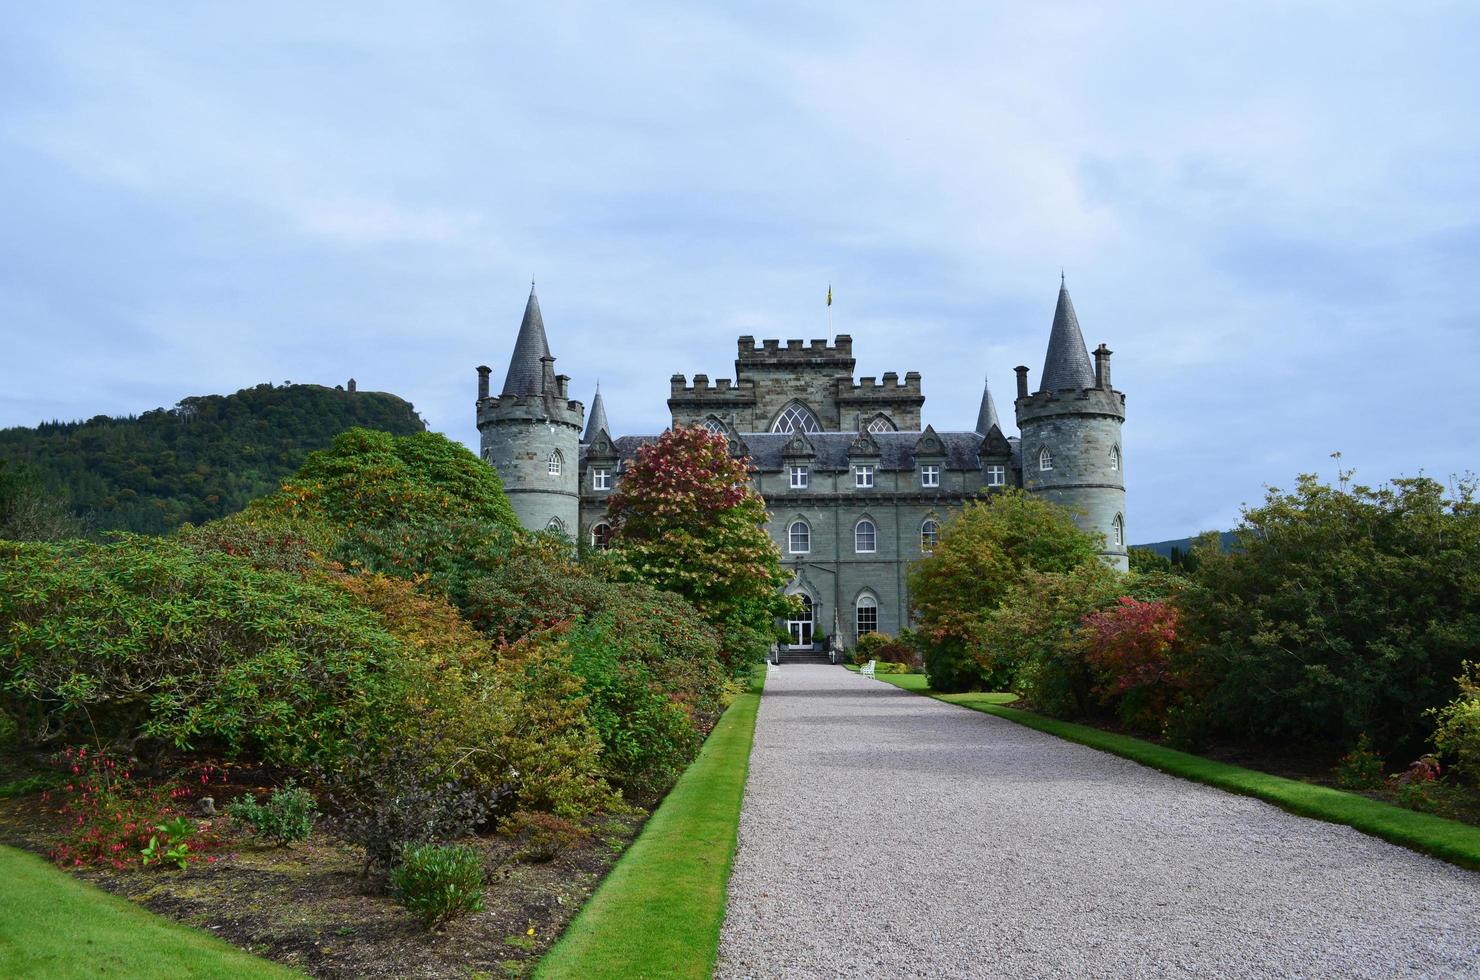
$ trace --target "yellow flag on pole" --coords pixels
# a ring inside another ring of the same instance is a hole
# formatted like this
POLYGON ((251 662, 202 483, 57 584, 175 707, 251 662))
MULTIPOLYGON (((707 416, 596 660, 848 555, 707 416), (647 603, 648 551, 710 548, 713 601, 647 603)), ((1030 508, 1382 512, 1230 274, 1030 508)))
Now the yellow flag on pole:
POLYGON ((829 283, 827 294, 826 304, 829 308, 832 303, 832 293, 831 286, 829 283))

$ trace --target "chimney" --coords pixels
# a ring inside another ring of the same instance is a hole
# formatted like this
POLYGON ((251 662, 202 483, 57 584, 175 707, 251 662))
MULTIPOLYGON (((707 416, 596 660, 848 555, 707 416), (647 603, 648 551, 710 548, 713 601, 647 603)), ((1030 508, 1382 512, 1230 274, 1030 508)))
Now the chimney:
POLYGON ((485 365, 477 367, 478 378, 478 398, 480 401, 489 398, 489 388, 491 368, 485 365))
POLYGON ((1101 342, 1094 352, 1096 387, 1102 389, 1108 389, 1112 388, 1111 381, 1110 358, 1112 353, 1105 344, 1101 342))
POLYGON ((1017 399, 1025 398, 1029 396, 1028 387, 1028 367, 1020 365, 1015 368, 1017 383, 1017 399))

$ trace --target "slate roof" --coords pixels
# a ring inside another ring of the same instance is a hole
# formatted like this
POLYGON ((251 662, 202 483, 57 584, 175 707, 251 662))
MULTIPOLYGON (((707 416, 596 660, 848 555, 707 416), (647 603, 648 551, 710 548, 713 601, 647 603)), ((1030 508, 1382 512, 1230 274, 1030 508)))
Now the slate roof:
POLYGON ((598 384, 588 417, 587 427, 581 441, 586 444, 593 442, 599 432, 605 430, 610 434, 609 427, 604 407, 604 401, 598 384))
POLYGON ((1056 391, 1064 389, 1082 389, 1094 386, 1094 372, 1070 297, 1065 286, 1061 284, 1039 391, 1056 391))
POLYGON ((539 395, 544 392, 544 366, 542 358, 549 356, 549 349, 541 313, 533 285, 519 330, 501 396, 518 396, 539 395))
MULTIPOLYGON (((848 449, 860 434, 852 432, 821 432, 805 434, 815 453, 809 464, 819 471, 847 471, 850 467, 848 449)), ((921 432, 886 432, 870 434, 880 449, 876 464, 881 471, 912 471, 915 467, 914 447, 921 437, 921 432)), ((981 465, 978 453, 984 437, 974 432, 937 432, 945 450, 945 468, 949 470, 977 470, 981 465)), ((783 453, 785 445, 792 435, 788 433, 741 433, 740 437, 748 448, 754 465, 762 471, 781 471, 786 464, 783 453)), ((634 457, 640 447, 658 440, 658 435, 645 436, 625 436, 613 440, 619 458, 626 460, 634 457)), ((1009 438, 1015 462, 1018 455, 1018 439, 1009 438)))
POLYGON ((990 431, 993 426, 1001 427, 996 408, 989 387, 989 383, 984 382, 984 388, 975 431, 980 434, 984 435, 990 431))

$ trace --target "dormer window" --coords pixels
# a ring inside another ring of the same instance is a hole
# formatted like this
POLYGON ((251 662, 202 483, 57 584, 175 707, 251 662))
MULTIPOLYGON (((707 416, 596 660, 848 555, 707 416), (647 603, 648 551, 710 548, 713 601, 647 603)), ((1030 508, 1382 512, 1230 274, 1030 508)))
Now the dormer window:
POLYGON ((563 456, 558 449, 552 451, 547 458, 547 466, 548 474, 552 476, 560 476, 563 470, 563 456))
POLYGON ((596 490, 607 490, 611 489, 611 472, 609 468, 593 468, 592 473, 592 487, 596 490))
POLYGON ((1052 454, 1046 446, 1041 449, 1039 456, 1039 463, 1040 471, 1049 471, 1053 470, 1053 459, 1052 454))
POLYGON ((858 465, 854 467, 855 485, 856 488, 865 489, 873 488, 875 484, 875 467, 872 465, 858 465))
POLYGON ((789 468, 789 485, 791 489, 806 489, 809 484, 809 468, 805 465, 791 465, 789 468))
POLYGON ((992 464, 987 466, 986 471, 986 485, 989 487, 1002 487, 1005 483, 1005 466, 1001 464, 992 464))
POLYGON ((937 465, 922 465, 920 473, 920 479, 922 488, 938 488, 940 485, 940 467, 937 465))

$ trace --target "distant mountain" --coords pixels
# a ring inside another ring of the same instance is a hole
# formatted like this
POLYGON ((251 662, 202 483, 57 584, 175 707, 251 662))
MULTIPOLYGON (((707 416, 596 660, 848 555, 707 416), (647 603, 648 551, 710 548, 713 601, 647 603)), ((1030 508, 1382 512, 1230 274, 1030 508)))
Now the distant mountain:
MULTIPOLYGON (((1171 558, 1173 549, 1177 549, 1179 553, 1185 555, 1190 551, 1194 539, 1190 537, 1153 543, 1134 545, 1132 547, 1147 549, 1167 558, 1171 558)), ((1220 533, 1221 544, 1224 551, 1228 551, 1236 541, 1236 534, 1230 530, 1220 533)))
POLYGON ((426 428, 410 403, 390 393, 341 390, 315 385, 260 385, 231 394, 188 397, 175 406, 121 419, 101 415, 85 421, 0 429, 0 460, 29 469, 50 494, 65 497, 67 507, 94 529, 162 533, 188 522, 199 523, 234 513, 255 497, 276 489, 282 479, 296 470, 308 453, 328 446, 337 434, 357 426, 406 435, 426 428))

